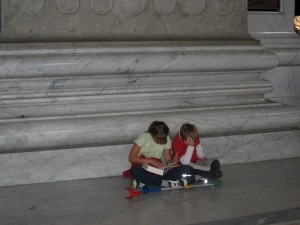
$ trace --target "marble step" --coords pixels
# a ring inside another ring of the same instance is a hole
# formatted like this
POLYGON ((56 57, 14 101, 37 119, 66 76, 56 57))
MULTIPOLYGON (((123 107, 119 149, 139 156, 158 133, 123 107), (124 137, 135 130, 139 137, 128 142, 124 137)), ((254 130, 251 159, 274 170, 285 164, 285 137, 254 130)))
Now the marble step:
POLYGON ((36 93, 37 92, 23 92, 15 94, 5 93, 0 97, 1 106, 0 119, 11 118, 23 118, 68 115, 115 112, 146 111, 154 108, 159 109, 171 109, 193 107, 202 107, 250 105, 256 105, 267 104, 263 97, 264 93, 272 90, 272 86, 270 82, 266 81, 257 81, 255 82, 232 83, 216 84, 188 85, 174 86, 176 85, 163 86, 159 85, 151 87, 139 87, 127 89, 125 88, 113 88, 101 90, 60 90, 36 93))
MULTIPOLYGON (((0 154, 0 186, 40 183, 92 178, 114 176, 120 176, 122 172, 130 167, 128 160, 128 155, 133 143, 127 143, 111 146, 91 146, 67 148, 52 148, 42 151, 38 151, 31 149, 22 152, 8 153, 0 154)), ((206 156, 219 158, 223 166, 229 164, 270 160, 296 157, 300 157, 300 153, 299 149, 300 143, 300 129, 284 130, 268 131, 253 133, 233 134, 225 136, 203 137, 201 140, 206 156)))
POLYGON ((244 93, 259 92, 268 92, 272 90, 272 83, 268 81, 255 81, 257 82, 224 83, 212 84, 214 83, 199 84, 195 85, 187 84, 178 86, 176 85, 163 85, 149 86, 127 87, 111 87, 82 89, 73 89, 67 90, 63 89, 59 90, 39 91, 34 91, 2 92, 0 98, 0 100, 19 99, 25 99, 49 97, 50 98, 57 97, 61 97, 94 96, 92 95, 102 96, 106 99, 109 94, 109 98, 113 98, 114 95, 116 99, 120 97, 118 95, 126 96, 127 94, 139 96, 144 97, 156 96, 156 97, 172 95, 179 93, 184 93, 194 95, 205 95, 233 93, 240 92, 244 93))
POLYGON ((0 106, 0 119, 24 118, 43 117, 53 117, 69 115, 76 115, 108 113, 139 111, 144 111, 152 110, 154 105, 156 109, 173 109, 196 108, 202 107, 206 109, 221 106, 233 106, 237 107, 248 106, 260 106, 265 105, 270 106, 276 104, 267 101, 263 98, 264 92, 259 92, 257 93, 250 93, 222 94, 209 96, 189 95, 178 95, 155 97, 131 97, 124 98, 123 96, 117 99, 94 96, 90 96, 63 98, 55 98, 55 100, 50 98, 44 99, 27 99, 24 101, 19 99, 15 100, 6 100, 1 102, 5 104, 0 106))
POLYGON ((4 56, 22 56, 27 55, 31 56, 52 55, 69 55, 78 54, 82 55, 87 54, 120 53, 150 52, 161 52, 163 50, 170 52, 174 51, 178 52, 182 50, 191 51, 197 51, 201 50, 205 51, 222 49, 223 51, 234 50, 232 51, 242 50, 246 51, 251 50, 255 51, 265 49, 262 45, 259 45, 259 41, 252 39, 242 39, 240 40, 232 40, 192 41, 149 41, 119 42, 121 41, 115 42, 46 42, 40 43, 36 42, 32 43, 1 43, 0 48, 0 54, 4 56))
POLYGON ((20 78, 0 79, 0 92, 36 91, 43 90, 50 91, 72 89, 91 88, 128 87, 128 88, 144 86, 168 85, 172 84, 172 85, 213 83, 247 82, 257 81, 260 80, 260 73, 256 72, 249 72, 246 71, 242 72, 230 72, 190 73, 169 73, 147 74, 124 74, 102 75, 95 75, 91 76, 87 75, 69 76, 51 77, 50 75, 46 75, 41 78, 20 78))
POLYGON ((242 40, 230 41, 215 41, 210 43, 204 42, 200 42, 177 44, 169 45, 162 43, 158 45, 151 43, 138 43, 136 46, 131 43, 93 43, 88 47, 73 43, 69 45, 61 42, 62 49, 58 48, 58 44, 49 45, 31 44, 21 44, 19 49, 14 45, 5 44, 0 46, 0 79, 43 77, 55 77, 63 75, 100 75, 123 74, 127 75, 136 74, 186 73, 213 72, 244 71, 263 71, 274 68, 278 65, 278 57, 256 41, 250 43, 246 43, 242 40))
POLYGON ((45 149, 57 147, 82 145, 82 146, 94 144, 101 146, 111 146, 123 143, 130 143, 141 130, 146 130, 149 124, 154 120, 160 120, 164 121, 169 125, 172 135, 179 130, 181 124, 188 121, 197 125, 202 135, 206 135, 228 133, 236 133, 248 131, 258 132, 263 130, 282 129, 290 128, 299 126, 300 122, 300 110, 291 107, 278 105, 269 106, 253 107, 248 106, 201 108, 192 108, 160 110, 113 113, 104 113, 100 114, 48 117, 9 119, 0 120, 0 143, 1 151, 10 152, 29 149, 39 151, 45 149))

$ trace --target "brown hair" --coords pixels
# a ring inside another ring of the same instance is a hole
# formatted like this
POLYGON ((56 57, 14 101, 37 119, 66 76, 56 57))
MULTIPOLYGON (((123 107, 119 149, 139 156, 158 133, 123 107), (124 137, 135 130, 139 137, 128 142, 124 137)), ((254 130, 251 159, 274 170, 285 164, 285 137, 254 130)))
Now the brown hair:
POLYGON ((183 140, 187 140, 188 137, 190 137, 195 140, 198 138, 199 138, 199 134, 197 129, 195 125, 187 123, 184 123, 181 127, 180 131, 180 135, 183 140))
POLYGON ((161 144, 166 144, 167 142, 167 136, 169 133, 169 129, 165 122, 159 121, 153 121, 150 126, 149 125, 148 131, 151 135, 156 143, 161 144))

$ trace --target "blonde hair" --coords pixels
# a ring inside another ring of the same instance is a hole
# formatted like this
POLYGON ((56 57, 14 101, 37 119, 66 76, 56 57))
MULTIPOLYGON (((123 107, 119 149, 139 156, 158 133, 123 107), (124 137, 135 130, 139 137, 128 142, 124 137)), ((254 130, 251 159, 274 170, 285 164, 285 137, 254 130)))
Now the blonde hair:
POLYGON ((197 129, 195 125, 187 123, 184 123, 181 127, 180 131, 180 135, 183 140, 187 140, 188 137, 190 137, 194 140, 195 140, 199 138, 199 134, 197 129))
POLYGON ((169 129, 165 122, 159 121, 153 121, 150 126, 149 125, 148 131, 151 135, 155 141, 156 143, 161 144, 166 144, 167 142, 167 136, 169 133, 169 129))

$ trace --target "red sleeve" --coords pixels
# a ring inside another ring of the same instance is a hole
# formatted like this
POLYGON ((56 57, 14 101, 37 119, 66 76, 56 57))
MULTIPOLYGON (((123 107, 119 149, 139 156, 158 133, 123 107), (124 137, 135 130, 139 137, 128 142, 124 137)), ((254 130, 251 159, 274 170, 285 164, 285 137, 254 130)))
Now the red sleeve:
POLYGON ((200 145, 200 141, 199 137, 196 141, 193 154, 191 160, 191 161, 195 163, 198 159, 197 154, 196 147, 199 143, 200 145))
MULTIPOLYGON (((172 157, 173 157, 177 154, 178 159, 179 159, 185 154, 187 149, 187 145, 184 142, 180 137, 178 133, 173 140, 172 145, 172 157)), ((193 154, 191 160, 192 162, 196 162, 197 160, 196 147, 200 142, 200 140, 198 139, 195 144, 195 146, 193 154)))
POLYGON ((185 154, 187 147, 183 140, 180 137, 178 133, 173 140, 172 145, 172 154, 173 158, 177 153, 178 160, 179 159, 185 154))

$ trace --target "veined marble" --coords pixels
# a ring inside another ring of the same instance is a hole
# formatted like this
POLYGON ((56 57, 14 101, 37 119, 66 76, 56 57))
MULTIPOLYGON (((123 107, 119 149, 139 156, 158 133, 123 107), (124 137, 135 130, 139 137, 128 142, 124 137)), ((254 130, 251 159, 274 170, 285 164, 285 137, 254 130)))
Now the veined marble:
POLYGON ((218 137, 205 138, 202 140, 203 148, 211 150, 206 154, 211 157, 219 157, 221 162, 225 164, 239 163, 250 162, 270 160, 286 158, 299 157, 300 155, 299 147, 300 145, 300 130, 294 130, 292 131, 286 131, 268 132, 252 134, 242 135, 233 135, 218 137))
POLYGON ((160 73, 178 73, 232 71, 258 71, 265 70, 276 67, 278 63, 278 57, 271 52, 265 51, 264 47, 257 45, 257 42, 253 42, 249 41, 245 42, 233 41, 229 43, 219 41, 214 43, 198 42, 175 47, 171 46, 162 46, 163 42, 156 46, 131 46, 127 44, 118 43, 109 46, 94 44, 95 50, 90 52, 90 48, 76 49, 70 50, 61 45, 62 49, 58 49, 54 46, 42 51, 28 48, 22 49, 14 56, 16 46, 10 45, 4 45, 0 51, 0 77, 5 78, 12 77, 16 78, 20 77, 49 76, 66 75, 113 74, 142 74, 149 73, 153 74, 160 73), (9 47, 14 47, 10 53, 9 47))
MULTIPOLYGON (((130 165, 127 160, 127 156, 131 147, 131 143, 125 145, 121 145, 94 147, 89 147, 73 149, 55 150, 6 154, 0 154, 0 161, 1 168, 0 173, 0 186, 5 186, 25 184, 29 184, 39 182, 52 182, 64 180, 70 180, 113 176, 117 176, 130 167, 130 165)), ((212 157, 218 157, 223 165, 227 164, 257 161, 263 161, 267 159, 278 159, 294 157, 300 157, 299 150, 300 140, 299 138, 300 134, 298 129, 294 131, 286 131, 240 135, 235 135, 206 138, 201 138, 204 149, 206 155, 212 157), (259 153, 256 149, 260 149, 259 153)))
POLYGON ((300 90, 299 76, 300 56, 300 37, 295 32, 293 23, 295 2, 294 0, 285 0, 281 2, 281 11, 274 13, 250 12, 248 14, 248 22, 249 32, 254 39, 260 40, 265 47, 270 51, 274 52, 279 57, 279 63, 277 68, 269 71, 263 75, 264 79, 268 79, 274 83, 274 91, 265 96, 269 98, 279 98, 293 96, 299 96, 300 90))
POLYGON ((276 68, 266 72, 262 77, 267 80, 271 80, 273 83, 273 91, 269 93, 268 93, 264 96, 267 98, 279 97, 300 96, 300 66, 286 66, 282 67, 276 67, 276 68))
POLYGON ((0 141, 1 151, 7 152, 14 151, 26 151, 26 149, 39 150, 58 147, 88 145, 113 145, 119 143, 129 143, 135 138, 137 134, 146 129, 151 122, 158 119, 166 122, 170 127, 173 132, 178 131, 182 123, 189 121, 197 125, 201 134, 206 135, 233 133, 252 131, 267 130, 298 127, 300 123, 300 111, 289 107, 265 104, 261 106, 250 106, 222 107, 222 106, 211 108, 190 108, 163 110, 156 109, 144 111, 93 114, 89 115, 59 116, 31 118, 8 119, 0 121, 0 141))
POLYGON ((172 138, 184 122, 194 123, 198 127, 207 156, 219 157, 224 164, 266 160, 299 156, 299 143, 300 109, 264 99, 263 97, 298 93, 296 76, 299 58, 299 43, 289 28, 284 26, 291 14, 290 1, 284 3, 283 12, 275 14, 248 14, 250 34, 261 41, 252 39, 248 32, 246 13, 246 0, 211 1, 191 0, 144 1, 128 0, 125 7, 121 0, 95 1, 24 1, 12 0, 1 2, 3 16, 0 39, 5 42, 33 42, 29 43, 1 43, 0 51, 0 186, 67 180, 119 175, 129 167, 127 157, 133 139, 147 128, 153 120, 163 120, 169 125, 172 138), (73 42, 34 43, 35 41, 60 41, 69 40, 73 42), (277 20, 274 27, 264 28, 273 19, 277 20), (78 26, 77 19, 92 26, 78 26), (75 42, 86 40, 107 41, 105 42, 75 42), (262 29, 256 27, 261 21, 262 29), (45 23, 50 17, 52 22, 45 23))

